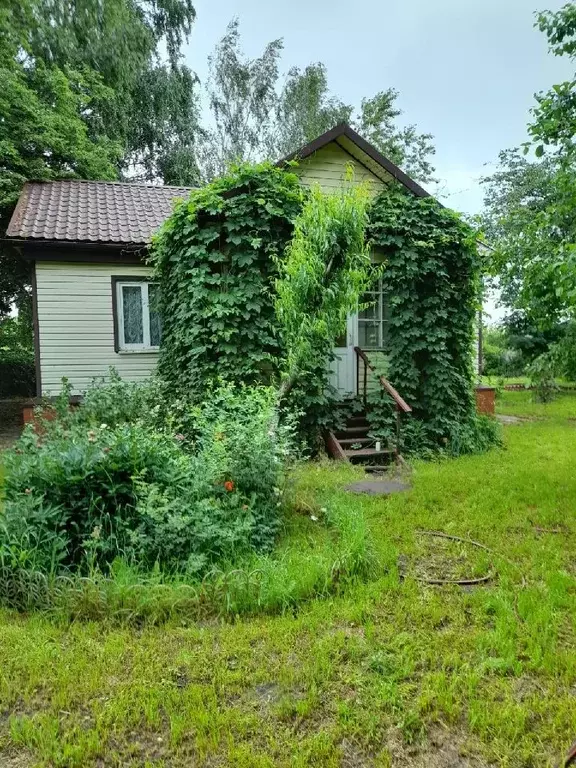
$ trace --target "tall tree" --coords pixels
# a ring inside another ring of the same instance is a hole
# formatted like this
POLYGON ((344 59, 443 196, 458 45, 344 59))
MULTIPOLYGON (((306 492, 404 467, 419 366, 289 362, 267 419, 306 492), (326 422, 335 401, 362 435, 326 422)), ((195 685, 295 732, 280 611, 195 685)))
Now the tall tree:
POLYGON ((346 120, 384 153, 416 179, 423 181, 429 180, 434 172, 430 159, 434 151, 431 134, 419 134, 415 126, 399 127, 396 122, 402 113, 396 106, 398 94, 394 89, 388 89, 362 101, 358 110, 330 93, 326 68, 322 63, 313 63, 302 69, 292 67, 283 81, 280 75, 280 64, 283 45, 281 38, 269 43, 260 57, 250 59, 241 51, 239 22, 234 18, 209 61, 209 76, 206 92, 211 127, 205 133, 200 162, 204 177, 210 178, 223 172, 234 161, 274 160, 291 152, 340 122, 346 120))
POLYGON ((309 142, 342 121, 350 122, 352 118, 353 108, 343 103, 329 92, 327 71, 325 66, 320 62, 310 64, 302 70, 297 67, 291 68, 288 72, 275 107, 274 133, 268 150, 270 154, 274 153, 276 159, 286 155, 309 142))
POLYGON ((118 163, 119 172, 151 180, 174 181, 175 174, 180 182, 184 174, 193 182, 196 174, 185 173, 171 155, 180 156, 182 146, 192 146, 197 125, 196 78, 181 62, 181 46, 191 29, 195 14, 191 0, 5 0, 8 11, 7 23, 19 38, 20 50, 33 61, 42 61, 47 66, 97 72, 103 85, 110 89, 104 99, 93 97, 90 110, 82 114, 91 137, 103 134, 122 145, 124 151, 118 163), (163 178, 162 172, 169 170, 171 178, 163 178))
POLYGON ((547 157, 539 161, 529 160, 519 149, 502 151, 499 156, 499 168, 489 177, 484 178, 485 192, 482 225, 487 237, 493 248, 489 253, 489 270, 498 280, 503 302, 508 307, 521 310, 543 326, 554 324, 572 305, 570 271, 564 244, 574 237, 574 216, 566 200, 565 172, 556 157, 547 157))
MULTIPOLYGON (((191 183, 198 178, 193 147, 197 118, 194 75, 180 63, 180 47, 195 17, 191 0, 4 0, 0 7, 0 226, 2 233, 25 179, 53 179, 66 178, 111 179, 123 174, 174 183, 191 183)), ((0 246, 0 315, 8 313, 14 303, 22 305, 29 295, 28 267, 4 246, 0 246)))
MULTIPOLYGON (((526 313, 542 327, 547 327, 576 313, 576 165, 576 75, 569 80, 553 86, 548 92, 538 94, 529 131, 531 142, 525 146, 525 153, 534 148, 537 161, 530 160, 515 150, 500 153, 500 168, 486 181, 485 214, 485 227, 495 249, 492 260, 492 270, 498 275, 506 304, 526 313)), ((545 11, 537 15, 536 26, 547 35, 551 53, 576 60, 576 3, 569 2, 556 12, 545 11)))
MULTIPOLYGON (((570 159, 576 151, 576 73, 569 80, 554 85, 548 92, 537 94, 537 105, 533 112, 534 120, 529 127, 530 134, 536 145, 536 155, 541 156, 547 148, 560 152, 563 158, 570 159)), ((576 3, 569 2, 556 12, 546 11, 538 14, 536 25, 547 37, 550 51, 557 56, 567 56, 571 61, 576 63, 576 3)))
POLYGON ((279 76, 278 66, 283 44, 279 39, 268 44, 260 57, 253 59, 246 58, 240 49, 239 22, 235 18, 228 26, 226 32, 209 59, 209 76, 206 87, 207 104, 211 119, 211 126, 205 131, 199 155, 204 177, 208 180, 225 173, 233 162, 253 162, 262 158, 262 148, 269 145, 273 114, 277 101, 276 86, 279 76))
POLYGON ((353 122, 354 127, 386 156, 416 180, 424 182, 431 180, 435 169, 431 162, 431 156, 436 152, 432 142, 433 136, 428 133, 419 133, 415 124, 399 128, 395 123, 403 113, 396 105, 398 93, 395 89, 389 88, 378 93, 374 97, 362 99, 360 111, 353 122))
MULTIPOLYGON (((121 147, 103 134, 91 134, 84 117, 91 112, 94 101, 105 104, 113 95, 92 70, 63 69, 25 55, 22 48, 22 22, 28 19, 26 7, 4 6, 0 12, 0 123, 0 230, 4 230, 23 183, 30 178, 45 180, 70 177, 116 179, 116 165, 121 155, 121 147), (13 24, 15 11, 19 18, 13 24)), ((28 267, 12 253, 9 247, 1 246, 0 251, 0 317, 9 313, 12 304, 24 305, 29 295, 28 267)))

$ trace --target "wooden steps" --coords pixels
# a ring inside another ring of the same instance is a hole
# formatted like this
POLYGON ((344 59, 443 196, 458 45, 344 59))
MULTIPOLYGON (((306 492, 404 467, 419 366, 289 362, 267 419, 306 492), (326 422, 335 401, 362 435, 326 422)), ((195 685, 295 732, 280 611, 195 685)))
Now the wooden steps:
POLYGON ((350 439, 357 438, 361 439, 367 436, 370 428, 368 424, 364 426, 355 426, 347 427, 335 433, 338 439, 350 439))
POLYGON ((328 430, 325 434, 325 443, 328 454, 335 459, 364 464, 368 468, 381 470, 394 459, 398 463, 404 462, 399 452, 401 444, 401 422, 404 415, 411 413, 412 409, 401 396, 384 375, 378 373, 365 350, 355 346, 354 351, 356 355, 356 394, 361 400, 342 402, 335 406, 343 414, 347 413, 343 408, 357 407, 362 401, 364 412, 353 412, 347 419, 345 427, 334 431, 328 430), (369 436, 370 426, 366 416, 367 399, 369 392, 369 378, 372 385, 376 382, 380 388, 382 396, 392 400, 395 405, 396 415, 396 432, 392 447, 379 445, 380 450, 376 450, 376 441, 369 436))
POLYGON ((367 449, 344 450, 344 455, 353 463, 363 463, 369 460, 389 458, 395 454, 395 449, 385 449, 377 450, 374 448, 365 448, 367 449))
POLYGON ((376 450, 376 441, 369 436, 370 426, 364 413, 357 413, 347 419, 345 427, 330 433, 326 441, 327 449, 332 458, 348 460, 352 463, 381 466, 389 464, 396 453, 396 449, 386 446, 381 446, 380 450, 376 450))
POLYGON ((365 447, 371 447, 374 443, 373 438, 367 437, 355 437, 351 438, 337 438, 341 446, 346 449, 352 448, 352 447, 357 445, 365 447))

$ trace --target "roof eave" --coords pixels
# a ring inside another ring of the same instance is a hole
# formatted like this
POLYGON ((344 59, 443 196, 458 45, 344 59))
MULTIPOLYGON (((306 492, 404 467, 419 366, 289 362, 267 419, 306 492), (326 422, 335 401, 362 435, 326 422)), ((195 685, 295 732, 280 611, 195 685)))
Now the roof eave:
POLYGON ((5 237, 0 239, 0 242, 7 243, 15 246, 20 245, 44 247, 57 245, 67 248, 101 248, 117 250, 141 250, 149 247, 150 243, 146 242, 137 242, 85 240, 68 240, 56 238, 49 239, 45 239, 29 237, 5 237))
POLYGON ((54 262, 108 264, 114 265, 131 264, 145 264, 148 253, 148 244, 110 243, 83 241, 45 240, 22 238, 6 238, 0 241, 9 244, 16 251, 23 260, 33 262, 54 262))

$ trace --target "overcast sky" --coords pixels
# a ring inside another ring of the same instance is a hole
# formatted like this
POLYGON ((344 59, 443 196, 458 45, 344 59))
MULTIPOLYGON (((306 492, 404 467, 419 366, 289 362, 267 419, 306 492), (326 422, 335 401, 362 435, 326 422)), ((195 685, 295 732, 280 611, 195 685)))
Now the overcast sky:
POLYGON ((560 8, 562 0, 345 0, 266 0, 196 0, 197 19, 187 50, 186 61, 204 80, 207 58, 233 16, 239 16, 244 50, 250 57, 259 55, 267 42, 278 37, 284 37, 283 72, 293 65, 302 66, 318 60, 327 66, 331 91, 345 102, 358 104, 361 98, 391 86, 400 91, 399 105, 404 111, 404 120, 435 136, 437 177, 442 180, 443 200, 452 207, 470 213, 478 213, 483 199, 478 177, 489 172, 499 150, 517 145, 526 139, 526 127, 534 93, 568 77, 571 64, 548 53, 544 36, 533 28, 534 10, 560 8))

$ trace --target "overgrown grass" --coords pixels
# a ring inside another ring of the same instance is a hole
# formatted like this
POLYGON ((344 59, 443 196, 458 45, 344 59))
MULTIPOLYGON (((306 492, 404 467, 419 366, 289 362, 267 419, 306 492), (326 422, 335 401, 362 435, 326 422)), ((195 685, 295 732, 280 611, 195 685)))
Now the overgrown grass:
POLYGON ((333 504, 329 509, 308 505, 300 510, 297 498, 291 501, 295 508, 288 512, 286 530, 273 554, 255 554, 240 561, 212 569, 201 580, 155 571, 141 572, 121 561, 114 562, 110 572, 95 571, 88 576, 71 573, 57 576, 46 576, 36 571, 8 569, 0 570, 0 605, 21 610, 42 612, 58 620, 97 620, 140 625, 144 622, 155 624, 175 620, 186 623, 211 617, 285 612, 310 599, 339 593, 357 579, 375 577, 386 564, 376 557, 365 518, 361 512, 344 505, 333 504))
POLYGON ((414 465, 412 491, 386 499, 348 494, 342 486, 361 474, 353 468, 311 463, 300 473, 296 492, 302 511, 291 532, 300 558, 286 575, 307 568, 307 553, 329 546, 330 532, 310 519, 311 509, 353 510, 369 531, 376 559, 388 565, 377 577, 324 596, 276 616, 238 617, 234 622, 209 619, 183 626, 180 617, 162 626, 118 627, 106 622, 54 622, 43 616, 0 612, 0 764, 31 766, 298 766, 477 766, 489 764, 514 768, 556 765, 576 734, 576 625, 576 568, 573 561, 576 526, 576 425, 568 420, 576 411, 576 396, 565 396, 535 412, 525 393, 510 392, 501 402, 508 413, 544 417, 505 428, 505 448, 481 455, 414 465), (417 580, 420 575, 445 570, 447 575, 479 575, 493 569, 496 578, 481 588, 430 587, 417 580), (421 529, 438 530, 485 544, 490 553, 459 542, 437 542, 418 533, 421 529))

